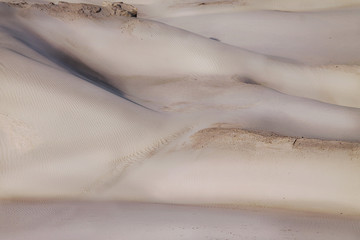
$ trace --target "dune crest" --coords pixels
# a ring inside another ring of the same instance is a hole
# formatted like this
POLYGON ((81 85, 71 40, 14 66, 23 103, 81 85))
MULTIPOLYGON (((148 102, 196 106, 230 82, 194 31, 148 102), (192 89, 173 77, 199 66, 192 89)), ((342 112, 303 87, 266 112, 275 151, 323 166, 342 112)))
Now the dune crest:
POLYGON ((342 8, 356 5, 356 1, 319 1, 312 7, 309 1, 265 1, 129 0, 128 4, 120 2, 101 3, 97 0, 90 0, 83 4, 75 0, 70 3, 24 2, 0 2, 0 239, 22 240, 75 239, 252 239, 268 240, 312 239, 317 240, 341 239, 358 240, 360 235, 360 107, 359 34, 360 10, 342 8))

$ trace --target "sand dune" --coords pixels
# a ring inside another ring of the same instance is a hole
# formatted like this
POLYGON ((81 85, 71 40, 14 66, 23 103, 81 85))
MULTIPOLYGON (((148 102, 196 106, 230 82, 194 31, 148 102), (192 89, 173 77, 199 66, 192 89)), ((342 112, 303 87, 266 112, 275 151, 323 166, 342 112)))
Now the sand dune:
POLYGON ((240 1, 208 2, 205 6, 183 1, 128 1, 139 9, 120 3, 99 5, 79 4, 16 4, 0 3, 0 201, 0 239, 48 239, 51 234, 56 239, 97 239, 107 233, 112 240, 121 235, 129 239, 142 239, 148 230, 153 230, 147 239, 226 239, 248 238, 267 239, 358 239, 360 204, 360 77, 358 64, 358 9, 341 8, 356 5, 355 1, 338 2, 320 1, 311 9, 306 1, 302 6, 279 1, 276 9, 296 11, 314 10, 310 13, 287 13, 271 11, 249 11, 256 9, 265 10, 274 9, 255 1, 246 7, 240 7, 240 1), (263 46, 259 36, 266 38, 272 34, 279 36, 263 46), (293 29, 297 29, 299 35, 308 37, 308 42, 296 41, 293 29), (330 31, 335 41, 323 44, 330 31), (90 229, 100 222, 101 226, 96 234, 90 229), (196 211, 197 217, 188 221, 187 215, 196 211), (149 228, 144 225, 149 219, 155 219, 149 228), (186 223, 186 230, 173 229, 186 223), (244 25, 256 21, 254 29, 244 25), (170 218, 174 222, 161 229, 170 218), (334 17, 339 21, 333 25, 329 24, 334 17), (199 225, 214 227, 195 229, 199 225), (193 205, 181 207, 166 204, 193 205), (127 231, 134 224, 135 231, 127 231), (31 218, 39 219, 31 224, 31 218))
POLYGON ((34 9, 18 20, 23 26, 21 31, 31 31, 18 37, 30 43, 37 42, 33 38, 37 36, 63 52, 69 53, 94 68, 111 76, 113 80, 111 84, 116 85, 116 78, 135 75, 148 77, 191 76, 204 76, 208 75, 224 77, 238 76, 240 78, 245 78, 287 94, 309 98, 333 104, 355 107, 360 106, 360 99, 358 94, 360 87, 360 76, 358 68, 334 67, 313 67, 276 60, 267 56, 250 52, 244 49, 230 46, 184 31, 155 22, 133 18, 119 20, 110 17, 100 21, 83 18, 74 19, 71 14, 67 17, 57 19, 44 15, 42 11, 34 9), (71 40, 66 36, 72 35, 71 40))
POLYGON ((295 13, 276 11, 257 11, 226 13, 216 13, 210 14, 179 17, 157 18, 155 20, 177 27, 184 29, 221 42, 259 53, 265 54, 292 60, 296 62, 314 65, 355 65, 360 62, 359 53, 359 31, 357 31, 360 21, 359 8, 353 8, 349 9, 317 12, 303 12, 295 13))

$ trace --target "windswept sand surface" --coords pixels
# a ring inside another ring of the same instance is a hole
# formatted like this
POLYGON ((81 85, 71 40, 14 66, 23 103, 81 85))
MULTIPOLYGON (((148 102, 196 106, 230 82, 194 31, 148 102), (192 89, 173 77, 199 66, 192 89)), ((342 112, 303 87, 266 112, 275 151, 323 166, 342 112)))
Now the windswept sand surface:
POLYGON ((312 5, 309 1, 163 1, 159 0, 147 1, 134 0, 123 3, 105 3, 96 0, 85 3, 15 2, 0 2, 0 239, 230 239, 355 239, 360 239, 360 5, 357 1, 318 1, 312 5))

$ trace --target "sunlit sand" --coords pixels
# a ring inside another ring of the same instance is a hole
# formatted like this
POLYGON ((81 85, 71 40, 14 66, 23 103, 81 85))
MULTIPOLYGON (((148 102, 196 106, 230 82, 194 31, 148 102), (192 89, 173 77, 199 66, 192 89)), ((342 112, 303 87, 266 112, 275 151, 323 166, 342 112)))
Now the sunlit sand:
POLYGON ((23 3, 0 3, 0 239, 280 239, 360 239, 360 44, 360 2, 356 1, 202 1, 144 1, 132 0, 125 3, 103 3, 99 1, 54 4, 42 1, 23 3))

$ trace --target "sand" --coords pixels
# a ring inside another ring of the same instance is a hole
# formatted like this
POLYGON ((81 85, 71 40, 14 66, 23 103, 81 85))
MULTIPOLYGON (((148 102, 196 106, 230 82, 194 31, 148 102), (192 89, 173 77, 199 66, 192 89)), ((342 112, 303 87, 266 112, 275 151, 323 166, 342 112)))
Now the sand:
POLYGON ((114 240, 125 238, 130 240, 141 239, 251 239, 256 235, 256 239, 303 239, 316 240, 321 239, 336 240, 340 238, 352 240, 358 239, 359 234, 358 221, 340 216, 335 217, 310 215, 296 212, 262 210, 209 208, 185 206, 106 202, 73 202, 59 202, 37 203, 29 202, 7 203, 0 206, 1 213, 0 222, 1 236, 5 239, 19 240, 24 239, 33 240, 50 238, 55 240, 70 239, 85 239, 92 240, 103 239, 114 240))
POLYGON ((36 1, 25 3, 0 3, 0 211, 0 239, 9 239, 116 239, 256 239, 358 239, 360 235, 360 79, 358 49, 360 15, 357 1, 320 1, 315 4, 277 1, 273 4, 257 1, 129 1, 125 3, 102 3, 95 1, 85 3, 52 3, 36 1))

